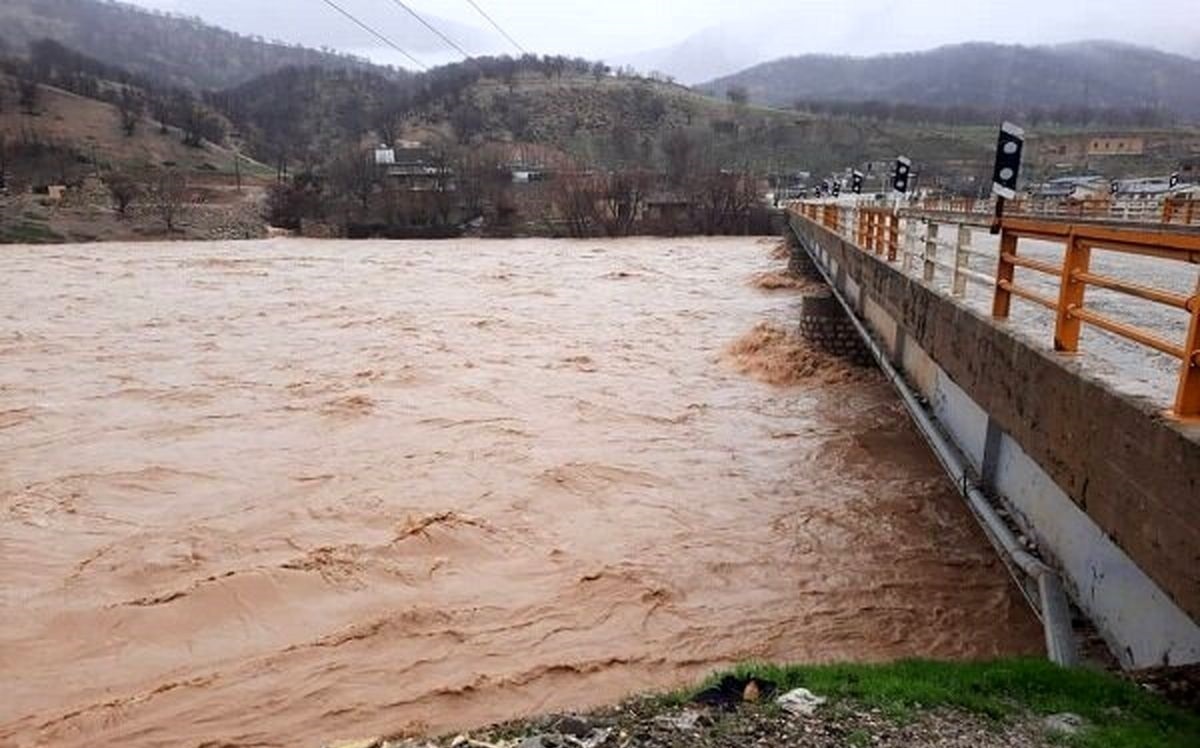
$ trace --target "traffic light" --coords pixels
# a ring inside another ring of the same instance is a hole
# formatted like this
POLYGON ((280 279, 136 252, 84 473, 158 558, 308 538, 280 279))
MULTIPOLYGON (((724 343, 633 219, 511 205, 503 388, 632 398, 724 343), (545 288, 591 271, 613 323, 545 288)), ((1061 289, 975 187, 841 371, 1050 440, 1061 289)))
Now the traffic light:
POLYGON ((841 185, 840 180, 834 180, 832 184, 832 196, 836 198, 840 196, 841 189, 841 185))
POLYGON ((851 181, 851 189, 853 193, 857 195, 862 193, 864 180, 864 176, 861 172, 853 171, 851 181))
POLYGON ((1179 185, 1180 181, 1180 174, 1177 172, 1175 172, 1170 175, 1169 180, 1169 188, 1173 190, 1179 185))
POLYGON ((1025 137, 1024 129, 1005 121, 1000 129, 994 165, 992 195, 1006 199, 1015 199, 1021 163, 1025 137))
POLYGON ((1118 180, 1113 179, 1110 183, 1110 194, 1114 196, 1118 194, 1120 190, 1120 185, 1118 180))
POLYGON ((912 163, 910 159, 903 156, 897 158, 893 174, 893 178, 892 182, 894 191, 903 194, 908 192, 912 163))

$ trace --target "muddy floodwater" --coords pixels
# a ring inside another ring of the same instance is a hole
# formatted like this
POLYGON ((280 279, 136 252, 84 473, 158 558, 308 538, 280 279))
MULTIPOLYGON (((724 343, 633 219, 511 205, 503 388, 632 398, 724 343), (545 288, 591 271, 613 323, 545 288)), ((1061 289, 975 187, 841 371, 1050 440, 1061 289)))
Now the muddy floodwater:
POLYGON ((971 658, 1040 651, 1040 629, 883 381, 872 375, 773 387, 740 373, 723 351, 760 322, 796 323, 798 292, 759 290, 747 279, 779 266, 769 243, 749 238, 612 241, 274 242, 0 247, 0 746, 316 746, 327 740, 403 732, 440 732, 533 713, 601 704, 635 691, 678 686, 738 660, 825 661, 908 657, 971 658))

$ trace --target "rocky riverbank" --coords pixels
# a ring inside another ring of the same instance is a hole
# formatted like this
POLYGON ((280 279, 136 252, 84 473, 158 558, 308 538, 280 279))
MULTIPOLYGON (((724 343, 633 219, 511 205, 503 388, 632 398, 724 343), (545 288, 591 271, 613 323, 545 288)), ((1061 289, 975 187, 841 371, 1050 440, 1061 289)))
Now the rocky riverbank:
POLYGON ((748 667, 712 680, 696 691, 635 698, 618 705, 584 714, 551 715, 433 739, 408 737, 376 738, 328 742, 325 748, 652 748, 778 746, 813 748, 984 748, 1074 746, 1094 748, 1180 748, 1200 744, 1200 717, 1191 706, 1171 706, 1156 693, 1161 689, 1091 670, 1064 670, 1036 659, 964 664, 905 662, 890 665, 774 668, 748 667))

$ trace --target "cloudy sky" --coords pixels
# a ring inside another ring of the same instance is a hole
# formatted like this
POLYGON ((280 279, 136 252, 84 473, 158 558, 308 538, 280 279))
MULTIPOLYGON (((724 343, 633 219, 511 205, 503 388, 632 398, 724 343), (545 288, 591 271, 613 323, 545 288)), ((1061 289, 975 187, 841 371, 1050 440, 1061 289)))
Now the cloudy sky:
MULTIPOLYGON (((728 57, 727 64, 740 66, 787 54, 822 52, 863 54, 924 49, 942 44, 978 40, 1042 44, 1103 37, 1200 57, 1198 0, 789 0, 475 0, 524 46, 541 53, 563 53, 650 66, 663 57, 662 51, 689 40, 700 56, 728 57)), ((385 63, 400 63, 399 55, 378 49, 375 41, 318 0, 131 0, 139 5, 187 13, 235 30, 290 41, 363 53, 385 63)), ((420 27, 392 0, 334 0, 432 64, 456 59, 437 38, 420 27)), ((464 0, 405 0, 472 53, 506 52, 505 43, 464 0)))

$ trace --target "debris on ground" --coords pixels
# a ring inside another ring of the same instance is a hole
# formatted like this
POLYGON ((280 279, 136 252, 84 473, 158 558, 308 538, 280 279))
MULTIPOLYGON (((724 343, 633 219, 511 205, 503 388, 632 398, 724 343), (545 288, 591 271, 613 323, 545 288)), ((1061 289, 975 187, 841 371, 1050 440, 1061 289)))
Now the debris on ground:
POLYGON ((1179 666, 1166 666, 1141 670, 1130 673, 1129 678, 1146 690, 1180 707, 1196 713, 1200 713, 1200 663, 1179 666))
POLYGON ((817 708, 826 702, 825 698, 814 694, 806 688, 796 688, 780 696, 776 702, 784 711, 794 716, 811 716, 816 712, 817 708))
POLYGON ((1086 722, 1078 715, 1069 712, 1049 715, 1043 719, 1043 724, 1047 732, 1052 734, 1068 736, 1078 734, 1083 728, 1086 722))
POLYGON ((1060 744, 1062 734, 1052 732, 1044 721, 1033 716, 998 721, 987 716, 939 708, 899 717, 867 705, 843 702, 825 705, 825 699, 803 689, 791 690, 774 701, 766 698, 770 685, 762 680, 730 681, 712 686, 715 705, 681 704, 651 698, 636 700, 585 716, 567 715, 506 724, 470 735, 459 735, 443 742, 385 741, 379 748, 589 748, 745 748, 749 746, 802 746, 806 748, 840 748, 863 746, 881 748, 1048 748, 1060 744), (759 701, 746 701, 740 696, 752 681, 760 691, 759 701), (810 705, 813 711, 806 716, 788 710, 781 702, 810 705))
POLYGON ((725 674, 718 682, 699 691, 693 698, 694 703, 715 707, 726 708, 734 707, 743 702, 752 703, 759 701, 763 697, 769 697, 775 692, 776 686, 768 681, 725 674))

